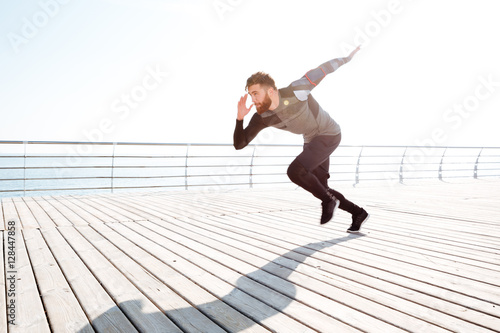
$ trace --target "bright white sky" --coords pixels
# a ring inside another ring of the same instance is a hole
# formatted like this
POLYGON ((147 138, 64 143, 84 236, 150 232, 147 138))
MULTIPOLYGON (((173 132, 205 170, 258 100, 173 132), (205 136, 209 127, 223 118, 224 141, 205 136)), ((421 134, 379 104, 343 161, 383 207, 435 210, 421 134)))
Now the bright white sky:
MULTIPOLYGON (((358 42, 364 47, 351 62, 326 78, 312 93, 320 104, 343 128, 343 145, 354 144, 412 145, 425 144, 479 146, 500 146, 500 57, 498 0, 361 0, 357 1, 319 0, 32 0, 16 1, 0 0, 0 113, 0 140, 106 141, 196 143, 231 143, 235 122, 237 101, 243 95, 247 77, 259 70, 268 71, 282 88, 325 61, 347 55, 358 42)), ((302 143, 302 137, 275 130, 266 130, 257 143, 302 143)))

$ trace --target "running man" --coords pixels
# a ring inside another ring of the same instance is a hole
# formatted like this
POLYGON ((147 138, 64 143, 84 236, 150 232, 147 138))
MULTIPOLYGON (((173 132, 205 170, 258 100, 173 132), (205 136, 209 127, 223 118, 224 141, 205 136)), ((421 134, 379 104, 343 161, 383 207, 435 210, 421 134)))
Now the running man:
POLYGON ((359 50, 359 45, 348 57, 333 59, 308 72, 301 78, 293 82, 286 88, 277 89, 274 80, 266 73, 258 72, 248 78, 245 89, 249 93, 239 99, 237 117, 234 135, 234 145, 235 149, 241 149, 248 145, 262 129, 270 126, 297 134, 303 135, 304 143, 303 150, 288 167, 287 174, 291 181, 311 193, 322 201, 322 214, 320 223, 325 224, 331 220, 337 207, 352 214, 352 223, 347 232, 358 232, 364 222, 368 219, 369 215, 365 210, 348 200, 342 194, 328 187, 330 156, 340 144, 341 138, 340 126, 321 107, 311 94, 311 90, 321 82, 323 78, 351 60, 359 50), (251 119, 247 127, 243 129, 243 119, 254 105, 257 111, 251 119), (246 104, 248 94, 252 99, 252 104, 247 109, 246 104))

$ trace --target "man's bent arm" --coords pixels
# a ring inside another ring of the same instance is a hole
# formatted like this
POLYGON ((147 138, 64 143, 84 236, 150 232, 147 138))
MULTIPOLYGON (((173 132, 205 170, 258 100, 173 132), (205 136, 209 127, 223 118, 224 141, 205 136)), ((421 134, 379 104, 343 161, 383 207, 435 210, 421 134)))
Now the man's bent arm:
POLYGON ((247 146, 257 135, 261 130, 267 127, 262 120, 262 118, 257 114, 255 113, 246 129, 243 128, 243 120, 236 120, 236 124, 233 136, 233 143, 234 147, 238 150, 243 148, 247 146))

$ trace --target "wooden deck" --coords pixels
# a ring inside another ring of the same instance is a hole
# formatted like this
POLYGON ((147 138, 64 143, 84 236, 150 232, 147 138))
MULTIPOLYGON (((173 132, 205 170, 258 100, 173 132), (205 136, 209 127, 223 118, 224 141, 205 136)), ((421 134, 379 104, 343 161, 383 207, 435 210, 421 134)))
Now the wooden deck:
POLYGON ((326 226, 319 226, 320 205, 317 200, 302 190, 239 190, 205 193, 192 191, 3 199, 0 209, 0 230, 2 241, 0 332, 286 332, 473 332, 499 332, 500 326, 500 180, 475 180, 460 184, 437 182, 415 185, 365 185, 355 188, 345 185, 338 188, 349 198, 366 208, 372 216, 360 235, 346 234, 350 216, 341 210, 326 226))

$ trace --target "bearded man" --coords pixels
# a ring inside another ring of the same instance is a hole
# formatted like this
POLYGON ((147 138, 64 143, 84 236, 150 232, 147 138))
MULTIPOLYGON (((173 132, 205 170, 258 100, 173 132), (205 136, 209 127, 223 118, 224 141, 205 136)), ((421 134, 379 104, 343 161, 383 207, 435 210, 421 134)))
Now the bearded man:
POLYGON ((359 45, 349 56, 331 60, 308 72, 301 78, 293 82, 287 88, 277 89, 274 80, 266 73, 258 72, 248 78, 245 89, 249 93, 242 97, 238 103, 237 119, 233 139, 235 149, 241 149, 248 145, 257 135, 263 129, 270 126, 297 134, 303 135, 304 141, 303 150, 288 167, 287 174, 292 182, 308 191, 322 202, 322 214, 320 223, 325 224, 331 220, 337 207, 352 214, 352 225, 346 230, 352 233, 359 232, 362 225, 368 219, 369 215, 365 210, 345 198, 340 192, 336 191, 328 186, 330 160, 330 156, 340 144, 341 138, 341 132, 340 127, 312 96, 311 92, 326 76, 351 60, 359 50, 359 45), (254 105, 257 111, 252 117, 247 127, 243 128, 243 119, 254 105), (252 103, 248 108, 246 104, 248 95, 251 95, 252 103))

